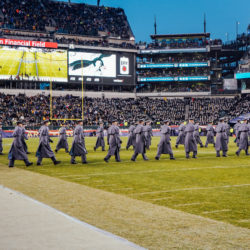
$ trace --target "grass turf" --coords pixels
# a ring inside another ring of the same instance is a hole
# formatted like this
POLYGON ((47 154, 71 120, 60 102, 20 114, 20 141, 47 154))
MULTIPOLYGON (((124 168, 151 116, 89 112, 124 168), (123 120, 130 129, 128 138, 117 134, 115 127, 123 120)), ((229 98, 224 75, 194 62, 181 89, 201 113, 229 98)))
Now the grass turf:
MULTIPOLYGON (((87 157, 89 162, 89 165, 69 165, 70 156, 62 150, 56 155, 58 159, 62 161, 61 165, 55 167, 49 159, 44 159, 42 168, 35 166, 28 168, 28 170, 51 176, 65 180, 123 195, 155 204, 172 208, 240 226, 250 228, 250 207, 249 203, 250 191, 250 158, 242 154, 240 157, 235 156, 236 147, 231 137, 229 149, 228 158, 216 158, 214 149, 211 145, 207 148, 198 149, 198 159, 194 159, 186 160, 183 146, 173 150, 177 161, 170 161, 168 156, 162 155, 161 161, 155 161, 156 150, 159 137, 153 138, 151 150, 146 153, 150 160, 146 163, 139 156, 136 163, 130 161, 132 150, 126 151, 124 148, 126 144, 126 138, 123 138, 123 147, 121 153, 122 163, 116 163, 113 158, 108 164, 102 160, 107 152, 93 151, 94 144, 96 138, 86 138, 86 145, 89 153, 87 157)), ((29 156, 30 160, 35 162, 35 152, 38 145, 38 139, 32 137, 28 142, 29 150, 33 153, 29 156)), ((8 139, 4 139, 4 153, 7 154, 12 140, 8 139)), ((1 163, 7 164, 6 155, 0 157, 1 163)), ((22 162, 16 161, 16 167, 25 168, 22 162)), ((54 139, 54 144, 51 144, 54 150, 58 139, 54 139)), ((173 146, 176 138, 172 138, 172 144, 173 146)), ((71 137, 68 142, 71 143, 71 137)))

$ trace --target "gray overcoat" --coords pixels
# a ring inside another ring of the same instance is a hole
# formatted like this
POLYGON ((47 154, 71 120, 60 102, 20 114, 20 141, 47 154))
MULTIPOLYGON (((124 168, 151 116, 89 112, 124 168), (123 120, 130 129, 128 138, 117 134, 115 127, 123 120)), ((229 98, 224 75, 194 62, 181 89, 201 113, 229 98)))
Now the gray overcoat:
POLYGON ((85 146, 85 139, 83 127, 81 125, 77 125, 74 130, 74 137, 72 145, 70 152, 70 155, 73 156, 80 156, 88 154, 85 146))
POLYGON ((39 145, 37 150, 36 155, 38 158, 50 158, 54 157, 54 153, 51 148, 50 146, 50 142, 52 142, 49 135, 49 128, 47 126, 43 125, 39 130, 39 145))
POLYGON ((173 154, 172 148, 171 145, 171 138, 170 140, 171 128, 167 125, 163 125, 161 128, 161 138, 159 143, 158 146, 157 156, 160 156, 162 154, 173 154))
POLYGON ((197 143, 194 136, 194 132, 195 128, 193 124, 192 123, 188 123, 186 126, 185 131, 185 151, 186 153, 193 152, 197 152, 197 143))
POLYGON ((21 127, 17 126, 14 131, 13 134, 14 140, 12 144, 8 155, 8 159, 11 160, 28 160, 27 155, 27 154, 24 149, 22 141, 23 131, 23 130, 21 127))

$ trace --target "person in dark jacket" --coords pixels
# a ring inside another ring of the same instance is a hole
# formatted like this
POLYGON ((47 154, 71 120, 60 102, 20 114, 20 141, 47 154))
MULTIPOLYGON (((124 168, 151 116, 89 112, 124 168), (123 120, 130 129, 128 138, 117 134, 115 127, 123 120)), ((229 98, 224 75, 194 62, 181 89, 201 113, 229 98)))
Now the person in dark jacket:
POLYGON ((39 145, 36 153, 37 161, 37 165, 40 166, 42 162, 43 158, 49 158, 53 161, 54 165, 61 163, 61 162, 56 160, 54 153, 51 148, 49 144, 54 142, 50 139, 49 130, 48 125, 49 127, 49 120, 45 120, 43 123, 43 125, 39 130, 39 145))
POLYGON ((9 163, 9 168, 14 167, 15 160, 22 160, 25 162, 26 166, 30 166, 34 164, 33 163, 29 161, 22 142, 23 131, 22 126, 23 128, 23 124, 22 121, 18 121, 17 124, 17 125, 13 133, 14 140, 12 144, 8 155, 9 163))
POLYGON ((67 134, 66 123, 63 123, 61 128, 59 130, 59 139, 55 150, 56 154, 61 148, 65 149, 65 152, 68 153, 69 153, 69 148, 67 138, 67 134))
POLYGON ((247 123, 247 119, 246 118, 240 126, 239 125, 238 131, 239 143, 239 147, 237 151, 236 150, 236 155, 239 156, 242 149, 243 150, 244 150, 247 156, 248 154, 249 156, 248 148, 249 150, 249 142, 248 138, 249 134, 249 127, 247 123))
POLYGON ((87 164, 88 163, 86 157, 87 153, 88 153, 85 146, 85 139, 83 127, 83 121, 81 120, 79 120, 74 130, 74 137, 71 149, 69 154, 71 155, 71 164, 77 164, 75 160, 75 157, 80 156, 83 164, 87 164))
POLYGON ((169 154, 171 160, 175 160, 172 149, 171 144, 170 133, 171 135, 171 129, 169 125, 169 120, 165 120, 164 123, 164 124, 161 128, 161 137, 160 141, 158 145, 158 149, 157 154, 155 158, 157 160, 159 160, 162 153, 163 154, 169 154))
POLYGON ((97 138, 95 148, 94 146, 94 151, 100 147, 102 147, 102 151, 105 151, 105 147, 104 134, 104 124, 101 122, 99 125, 98 129, 96 131, 97 138))
POLYGON ((0 121, 0 155, 3 155, 3 135, 2 124, 0 121))
POLYGON ((193 152, 193 158, 197 158, 197 144, 194 135, 195 128, 194 125, 194 119, 190 117, 189 122, 186 126, 185 131, 185 147, 186 157, 187 159, 191 158, 189 156, 190 152, 193 152))
POLYGON ((139 122, 134 131, 136 138, 135 146, 134 151, 134 153, 131 159, 131 161, 135 161, 138 155, 138 154, 142 154, 143 159, 146 161, 148 160, 147 156, 146 155, 146 145, 147 143, 145 135, 144 126, 144 122, 143 120, 139 120, 139 122))
POLYGON ((108 129, 107 133, 107 137, 109 148, 108 153, 104 159, 105 162, 108 162, 111 157, 111 156, 115 156, 116 161, 118 162, 122 161, 120 159, 120 154, 119 154, 122 142, 120 138, 120 134, 119 127, 116 125, 118 124, 116 120, 114 120, 113 119, 112 124, 108 129))

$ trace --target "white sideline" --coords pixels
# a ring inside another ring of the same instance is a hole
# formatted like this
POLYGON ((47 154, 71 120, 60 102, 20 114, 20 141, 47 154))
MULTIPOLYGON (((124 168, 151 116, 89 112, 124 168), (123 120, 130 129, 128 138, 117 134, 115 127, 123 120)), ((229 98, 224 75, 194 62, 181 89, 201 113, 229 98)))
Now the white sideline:
POLYGON ((77 250, 75 249, 115 250, 119 249, 123 250, 141 249, 145 249, 125 239, 86 223, 81 221, 62 212, 45 204, 23 194, 0 185, 0 197, 2 197, 0 205, 0 248, 5 249, 50 249, 57 250, 71 249, 77 250), (42 234, 40 238, 33 238, 32 236, 38 227, 42 234), (30 224, 33 219, 39 224, 30 224), (19 203, 20 207, 12 205, 18 205, 19 203), (48 219, 45 215, 49 215, 48 219), (47 235, 49 239, 45 239, 47 235), (67 232, 67 235, 62 233, 67 232), (57 230, 53 230, 55 227, 57 230))

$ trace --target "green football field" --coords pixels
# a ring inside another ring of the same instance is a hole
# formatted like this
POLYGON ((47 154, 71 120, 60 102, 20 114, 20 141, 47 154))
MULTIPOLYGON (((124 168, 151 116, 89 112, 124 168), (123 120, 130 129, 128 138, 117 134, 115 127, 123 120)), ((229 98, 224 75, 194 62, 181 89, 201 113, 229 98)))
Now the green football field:
MULTIPOLYGON (((227 158, 216 158, 214 149, 212 145, 207 148, 199 148, 198 153, 198 159, 185 159, 184 149, 182 145, 177 149, 173 148, 176 161, 170 161, 168 155, 163 155, 160 161, 153 160, 156 154, 159 137, 154 137, 151 148, 152 149, 146 153, 150 160, 146 162, 139 156, 136 162, 131 162, 130 159, 133 153, 131 149, 127 151, 124 149, 126 144, 127 139, 122 137, 121 163, 116 163, 112 157, 108 164, 102 160, 107 152, 102 152, 99 148, 95 153, 93 149, 96 138, 90 137, 86 137, 86 144, 88 152, 87 158, 90 164, 86 165, 81 165, 79 157, 77 166, 69 164, 70 156, 62 150, 56 155, 57 159, 63 162, 58 166, 52 165, 50 159, 44 159, 42 167, 35 166, 27 168, 23 166, 23 162, 16 162, 17 167, 57 178, 107 191, 112 193, 121 194, 131 198, 162 206, 171 208, 229 223, 243 227, 250 228, 250 158, 243 153, 238 157, 235 155, 236 147, 231 137, 230 144, 230 148, 227 158)), ((35 162, 35 152, 38 145, 38 139, 31 137, 28 143, 30 153, 29 157, 31 161, 35 162)), ((12 139, 4 139, 4 156, 0 156, 1 163, 7 165, 7 153, 11 144, 12 139)), ((57 141, 55 138, 51 148, 55 149, 57 141)), ((172 145, 174 146, 176 138, 172 138, 172 145)), ((70 145, 73 138, 69 138, 70 145)), ((202 138, 203 142, 206 138, 202 138)))
POLYGON ((7 77, 8 80, 10 76, 15 77, 18 75, 18 70, 21 78, 28 74, 30 81, 34 77, 38 77, 42 80, 65 81, 67 80, 67 51, 57 51, 47 52, 23 50, 8 50, 4 48, 0 48, 0 76, 7 77))

